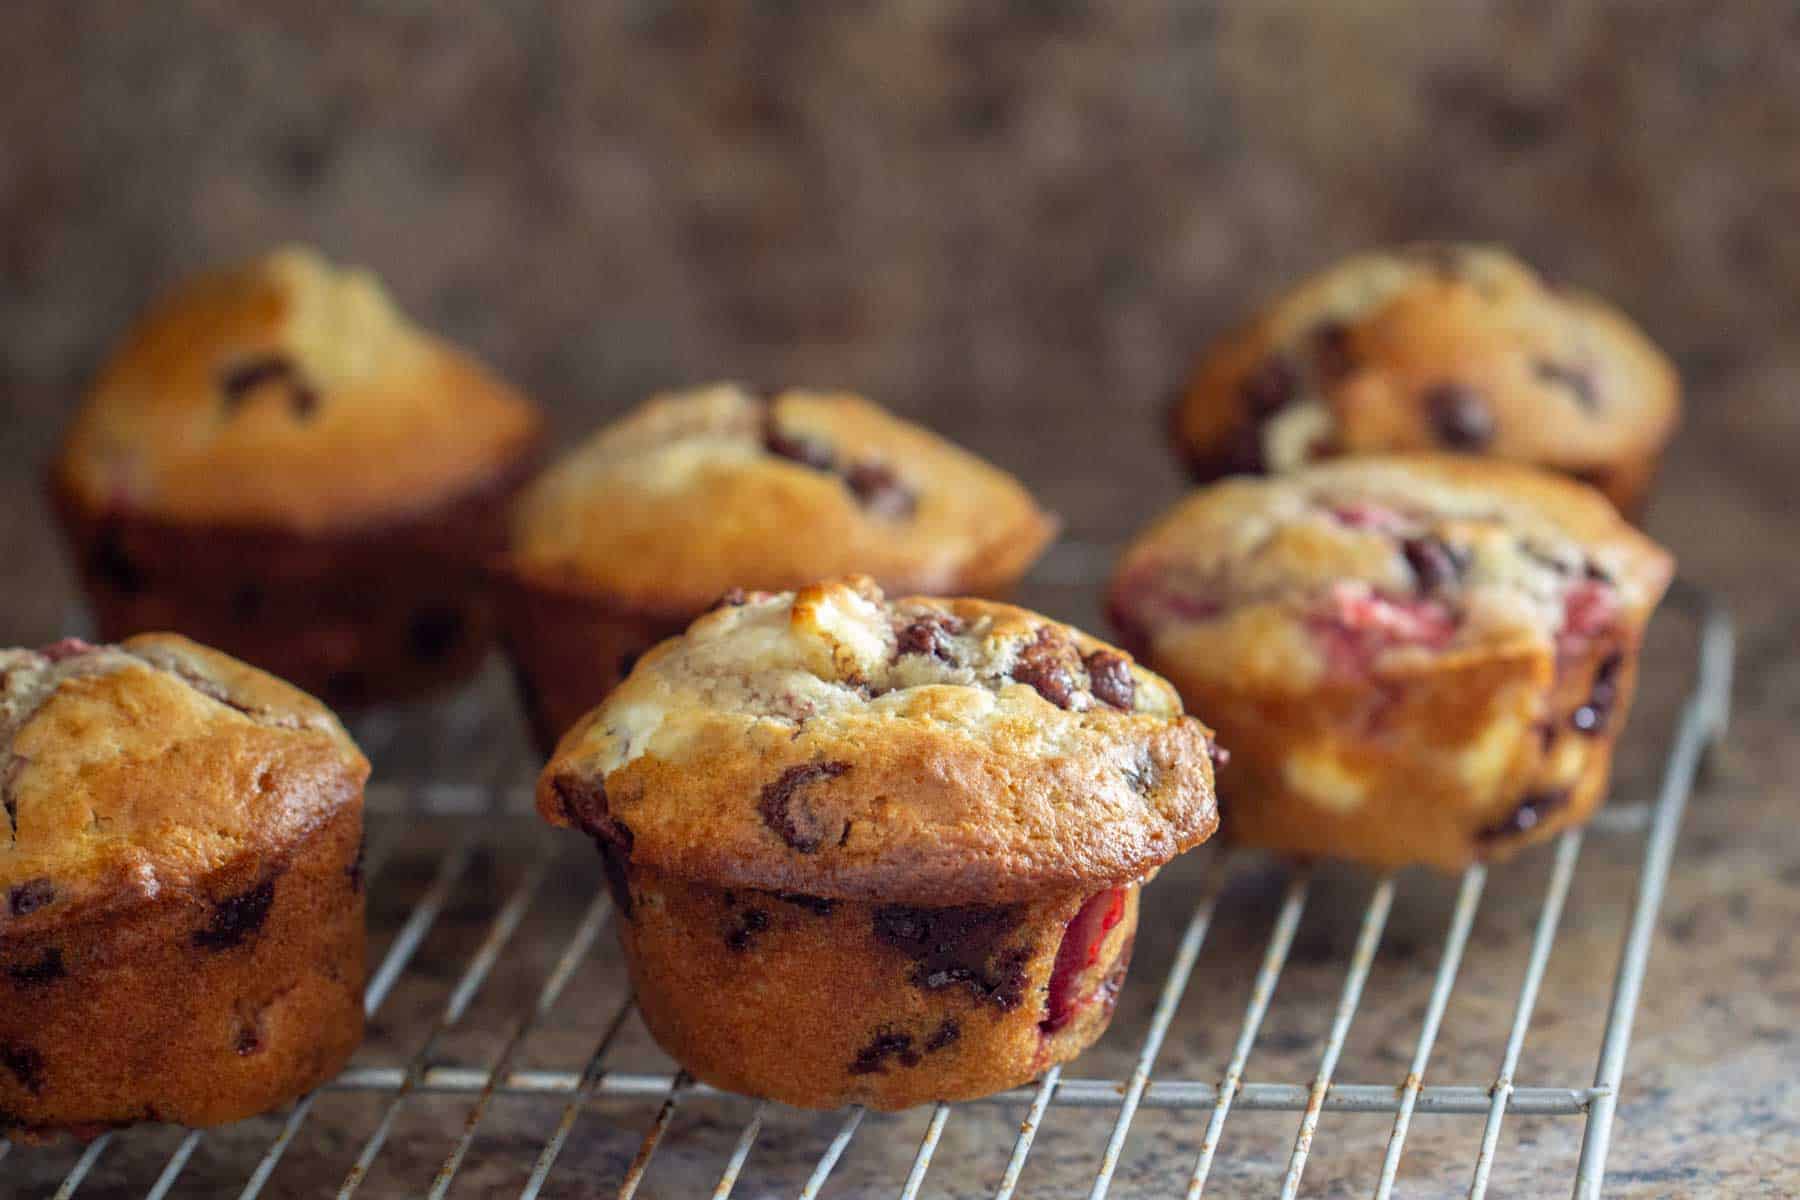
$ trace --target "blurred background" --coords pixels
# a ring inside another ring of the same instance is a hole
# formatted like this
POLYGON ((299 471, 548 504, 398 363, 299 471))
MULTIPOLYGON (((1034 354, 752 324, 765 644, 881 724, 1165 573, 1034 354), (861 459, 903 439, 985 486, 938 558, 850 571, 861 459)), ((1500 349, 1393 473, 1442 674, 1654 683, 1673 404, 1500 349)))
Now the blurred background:
MULTIPOLYGON (((58 426, 108 345, 149 298, 191 272, 295 239, 378 270, 412 314, 490 360, 548 406, 566 440, 658 388, 717 377, 862 389, 1025 475, 1082 540, 1115 541, 1179 492, 1159 424, 1166 397, 1198 347, 1273 291, 1350 250, 1419 237, 1494 239, 1623 305, 1682 365, 1692 404, 1651 522, 1701 577, 1766 577, 1742 550, 1753 531, 1787 533, 1800 421, 1800 9, 1785 3, 1121 3, 632 3, 387 4, 372 12, 313 14, 282 4, 13 5, 0 46, 0 418, 5 426, 0 555, 32 563, 33 588, 0 607, 9 641, 46 637, 60 623, 63 594, 35 491, 58 426)), ((1769 589, 1745 588, 1746 608, 1775 602, 1769 589)))
POLYGON ((859 389, 1023 475, 1080 542, 1111 546, 1181 493, 1161 428, 1166 399, 1198 348, 1285 284, 1359 247, 1418 238, 1492 239, 1622 305, 1681 365, 1690 404, 1648 521, 1691 577, 1727 595, 1745 636, 1732 749, 1722 782, 1691 816, 1666 919, 1675 947, 1659 948, 1615 1165, 1620 1194, 1659 1195, 1729 1178, 1740 1195, 1794 1149, 1791 1071, 1746 1093, 1744 1079, 1780 1064, 1800 995, 1800 864, 1787 797, 1800 770, 1800 465, 1800 7, 1791 2, 1227 4, 1026 0, 1016 3, 390 3, 366 12, 194 0, 151 5, 9 4, 0 67, 0 644, 44 642, 60 630, 73 592, 38 493, 58 429, 113 339, 151 297, 192 272, 295 240, 376 269, 411 314, 495 364, 546 406, 564 443, 659 388, 714 378, 859 389))

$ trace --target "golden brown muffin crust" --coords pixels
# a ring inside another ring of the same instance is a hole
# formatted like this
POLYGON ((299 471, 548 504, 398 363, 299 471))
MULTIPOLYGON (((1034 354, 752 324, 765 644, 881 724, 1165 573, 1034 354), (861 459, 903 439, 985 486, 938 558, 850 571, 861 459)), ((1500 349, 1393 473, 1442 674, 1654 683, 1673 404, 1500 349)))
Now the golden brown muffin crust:
POLYGON ((973 455, 855 395, 786 391, 766 401, 733 384, 655 397, 553 466, 527 491, 516 508, 511 568, 536 585, 600 595, 619 605, 674 615, 696 611, 733 586, 793 589, 824 577, 864 571, 897 590, 986 592, 1008 585, 1030 565, 1055 533, 1055 524, 1015 479, 973 455))
POLYGON ((333 716, 310 697, 242 663, 174 635, 150 634, 101 648, 70 641, 40 650, 0 650, 0 781, 7 817, 0 829, 0 933, 25 937, 36 927, 194 887, 251 849, 296 841, 359 797, 369 766, 333 716))
POLYGON ((552 823, 578 826, 628 850, 633 864, 713 884, 914 903, 998 902, 1063 890, 1129 883, 1206 838, 1215 827, 1208 730, 1183 712, 1172 687, 1108 645, 1022 609, 981 600, 887 599, 867 578, 814 585, 797 593, 738 596, 648 654, 603 705, 568 732, 539 782, 538 809, 552 823))
POLYGON ((528 401, 482 365, 407 321, 366 271, 335 268, 310 250, 288 248, 242 266, 191 280, 142 318, 102 372, 68 433, 54 471, 56 483, 93 511, 126 510, 177 521, 277 527, 311 532, 375 522, 423 509, 501 474, 533 450, 541 421, 528 401))

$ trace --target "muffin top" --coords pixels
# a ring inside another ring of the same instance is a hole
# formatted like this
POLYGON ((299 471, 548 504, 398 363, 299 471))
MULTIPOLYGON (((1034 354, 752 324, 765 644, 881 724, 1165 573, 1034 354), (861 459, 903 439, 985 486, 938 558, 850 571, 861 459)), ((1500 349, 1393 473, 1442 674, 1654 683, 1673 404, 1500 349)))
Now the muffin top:
POLYGON ((0 828, 0 936, 106 911, 190 886, 242 855, 266 852, 277 855, 360 794, 369 765, 330 712, 305 694, 252 667, 174 635, 151 633, 110 647, 69 640, 38 650, 0 649, 0 792, 7 820, 0 828))
POLYGON ((600 432, 545 473, 529 488, 515 509, 511 562, 515 573, 539 586, 605 596, 638 608, 678 614, 694 612, 733 587, 795 589, 823 577, 862 571, 897 589, 987 592, 1006 587, 1029 567, 1055 533, 1055 524, 1016 480, 981 459, 857 396, 789 391, 765 400, 736 385, 722 384, 654 398, 600 432))
POLYGON ((335 268, 310 250, 290 249, 188 283, 142 318, 106 365, 68 432, 53 474, 57 486, 87 509, 141 514, 178 521, 315 530, 367 524, 405 516, 518 469, 539 438, 540 417, 524 397, 472 359, 407 321, 367 271, 335 268))
POLYGON ((1197 458, 1223 455, 1230 471, 1284 470, 1327 455, 1439 450, 1489 453, 1577 472, 1661 447, 1678 419, 1679 387, 1674 368, 1641 331, 1611 306, 1572 289, 1548 285, 1523 263, 1498 248, 1425 244, 1354 256, 1297 286, 1202 357, 1176 415, 1177 434, 1197 458))
POLYGON ((1668 554, 1627 524, 1598 493, 1581 484, 1516 464, 1443 455, 1341 459, 1276 477, 1232 479, 1201 490, 1156 521, 1126 549, 1111 586, 1110 611, 1128 641, 1162 662, 1181 661, 1181 676, 1276 693, 1303 691, 1329 679, 1350 683, 1492 655, 1574 656, 1594 638, 1619 630, 1641 630, 1669 582, 1673 564, 1668 554))
POLYGON ((627 854, 631 862, 702 882, 844 898, 941 905, 1026 899, 1053 890, 1095 889, 1135 880, 1209 836, 1216 824, 1209 730, 1183 712, 1171 686, 1104 643, 1024 609, 979 600, 914 598, 890 601, 865 577, 785 593, 735 595, 645 656, 624 684, 566 734, 538 784, 538 809, 550 822, 584 829, 627 854))

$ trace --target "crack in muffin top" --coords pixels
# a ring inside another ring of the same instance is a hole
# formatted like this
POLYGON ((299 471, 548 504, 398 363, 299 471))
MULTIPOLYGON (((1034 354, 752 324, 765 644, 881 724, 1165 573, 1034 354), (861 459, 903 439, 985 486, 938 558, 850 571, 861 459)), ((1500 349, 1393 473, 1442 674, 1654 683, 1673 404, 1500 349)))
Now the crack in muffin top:
POLYGON ((1209 836, 1216 824, 1208 730, 1183 712, 1172 686, 1105 643, 1021 608, 979 600, 912 598, 890 601, 865 577, 783 593, 736 594, 645 656, 623 684, 566 735, 540 780, 537 803, 546 820, 586 830, 639 864, 700 881, 839 898, 937 904, 997 902, 1134 881, 1209 836))
POLYGON ((192 885, 248 849, 282 846, 310 831, 359 794, 370 768, 332 713, 310 697, 267 674, 175 635, 149 634, 101 647, 70 639, 38 650, 0 649, 0 933, 19 933, 45 921, 69 919, 192 885))
POLYGON ((140 319, 102 371, 69 429, 53 472, 56 483, 89 510, 308 532, 355 527, 404 516, 505 475, 533 453, 540 435, 541 417, 520 394, 474 359, 407 320, 367 270, 337 268, 309 249, 286 248, 240 266, 189 280, 140 319))
POLYGON ((731 586, 794 589, 822 578, 861 571, 904 590, 985 592, 1008 584, 1027 568, 1055 533, 1056 523, 1008 473, 858 396, 789 390, 766 399, 732 383, 657 396, 601 431, 542 474, 515 506, 510 566, 521 576, 541 586, 608 597, 656 612, 692 613, 731 586))
POLYGON ((1130 545, 1115 572, 1108 606, 1127 643, 1182 663, 1186 673, 1279 692, 1305 689, 1330 676, 1351 680, 1498 653, 1570 659, 1590 641, 1620 628, 1641 629, 1669 583, 1674 565, 1668 554, 1625 522, 1598 492, 1558 476, 1501 461, 1422 455, 1339 460, 1270 478, 1229 480, 1199 492, 1164 515, 1130 545))

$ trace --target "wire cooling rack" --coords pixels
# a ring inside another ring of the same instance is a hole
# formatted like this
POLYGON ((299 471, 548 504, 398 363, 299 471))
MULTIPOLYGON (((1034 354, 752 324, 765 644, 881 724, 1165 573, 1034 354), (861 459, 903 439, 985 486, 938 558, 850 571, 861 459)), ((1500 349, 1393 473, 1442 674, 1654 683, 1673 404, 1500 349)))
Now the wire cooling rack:
POLYGON ((1725 612, 1704 592, 1678 585, 1668 608, 1688 618, 1681 649, 1648 648, 1638 715, 1626 738, 1649 764, 1634 777, 1622 764, 1614 801, 1590 827, 1503 868, 1470 867, 1457 880, 1284 868, 1253 855, 1198 851, 1146 889, 1137 958, 1111 1032, 1082 1059, 1012 1093, 898 1115, 810 1114, 715 1091, 675 1069, 641 1029, 608 929, 614 915, 593 857, 524 816, 530 767, 497 678, 421 722, 385 714, 357 727, 383 778, 409 759, 424 772, 417 781, 371 788, 369 1042, 338 1080, 287 1110, 218 1130, 131 1129, 78 1146, 0 1146, 0 1194, 171 1196, 453 1195, 994 1196, 1300 1195, 1326 1117, 1347 1123, 1331 1144, 1357 1161, 1331 1173, 1331 1194, 1393 1193, 1416 1117, 1461 1116, 1469 1134, 1459 1168, 1447 1136, 1418 1151, 1436 1194, 1488 1195, 1509 1116, 1535 1158, 1567 1145, 1574 1196, 1600 1195, 1633 1025, 1679 824, 1708 747, 1723 735, 1728 716, 1734 633, 1725 612), (1539 1020, 1554 1084, 1518 1083, 1535 1014, 1567 990, 1566 1011, 1539 1020), (1378 1082, 1339 1080, 1359 1011, 1377 1038, 1355 1061, 1378 1082), (1460 976, 1472 1030, 1441 1038, 1460 976), (1541 998, 1562 930, 1575 960, 1541 998), (1551 1118, 1579 1119, 1579 1152, 1544 1129, 1551 1118), (1469 1083, 1425 1082, 1432 1075, 1467 1069, 1469 1083), (1609 987, 1591 963, 1618 954, 1609 987), (1592 1083, 1567 1082, 1593 1053, 1592 1083), (1568 899, 1591 876, 1599 895, 1568 899), (1246 1129, 1260 1113, 1282 1123, 1246 1129))

